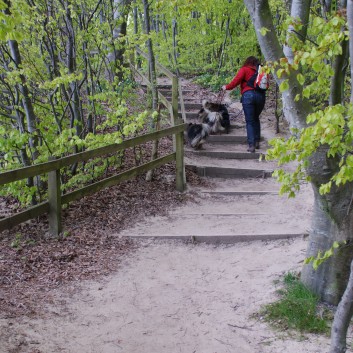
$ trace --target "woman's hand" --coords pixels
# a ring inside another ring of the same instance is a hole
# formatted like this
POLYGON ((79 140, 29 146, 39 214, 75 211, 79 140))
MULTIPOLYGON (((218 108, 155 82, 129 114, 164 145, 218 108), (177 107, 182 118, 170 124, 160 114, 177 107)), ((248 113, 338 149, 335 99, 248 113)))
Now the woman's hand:
POLYGON ((226 90, 226 85, 224 85, 220 88, 224 91, 226 90))

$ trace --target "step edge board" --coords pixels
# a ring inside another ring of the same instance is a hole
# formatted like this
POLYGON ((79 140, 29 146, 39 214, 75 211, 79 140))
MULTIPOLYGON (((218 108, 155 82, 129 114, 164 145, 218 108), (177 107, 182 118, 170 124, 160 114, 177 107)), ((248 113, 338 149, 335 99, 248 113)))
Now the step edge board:
POLYGON ((247 234, 229 235, 169 235, 171 236, 165 235, 161 236, 151 235, 123 235, 126 237, 137 239, 172 240, 180 240, 198 243, 221 244, 230 244, 242 242, 265 241, 269 241, 289 239, 297 238, 301 237, 305 237, 309 234, 301 232, 302 233, 281 233, 253 234, 245 235, 247 234))

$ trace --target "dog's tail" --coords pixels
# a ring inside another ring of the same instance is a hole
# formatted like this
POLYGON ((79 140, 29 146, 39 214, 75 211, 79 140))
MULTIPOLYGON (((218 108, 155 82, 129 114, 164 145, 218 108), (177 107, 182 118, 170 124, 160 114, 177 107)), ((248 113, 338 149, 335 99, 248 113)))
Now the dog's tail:
POLYGON ((197 134, 191 141, 190 143, 191 147, 195 148, 201 146, 206 140, 210 133, 210 128, 208 124, 201 124, 201 129, 197 134))

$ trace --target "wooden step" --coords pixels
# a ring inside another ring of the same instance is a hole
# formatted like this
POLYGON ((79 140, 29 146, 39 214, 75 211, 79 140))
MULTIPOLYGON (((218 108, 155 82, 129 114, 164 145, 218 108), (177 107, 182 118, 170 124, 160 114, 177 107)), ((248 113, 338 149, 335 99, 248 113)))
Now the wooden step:
MULTIPOLYGON (((171 97, 172 95, 172 90, 168 88, 161 88, 157 87, 158 91, 164 96, 167 97, 171 97)), ((198 92, 198 90, 196 89, 182 89, 183 96, 192 95, 198 92)), ((147 89, 146 86, 141 86, 142 89, 145 90, 147 89)))
POLYGON ((244 191, 238 190, 234 191, 232 190, 226 191, 228 190, 223 190, 221 191, 200 191, 204 194, 213 195, 218 196, 216 195, 235 196, 233 197, 242 196, 253 196, 274 195, 278 195, 280 191, 272 190, 252 191, 244 191))
MULTIPOLYGON (((192 112, 186 112, 186 117, 187 121, 190 120, 194 120, 199 118, 198 113, 199 112, 195 112, 196 111, 192 112)), ((182 114, 183 113, 179 112, 179 118, 182 118, 182 114)))
MULTIPOLYGON (((202 108, 202 104, 201 103, 193 102, 184 102, 184 106, 186 111, 188 111, 193 110, 198 111, 202 108)), ((181 107, 179 103, 178 109, 179 109, 180 111, 181 107)))
POLYGON ((195 235, 191 234, 173 235, 165 235, 156 237, 156 234, 134 235, 121 235, 133 239, 151 239, 174 240, 178 240, 186 242, 189 241, 193 243, 217 244, 235 244, 241 242, 266 241, 284 240, 296 238, 302 238, 307 236, 307 233, 287 233, 283 232, 278 234, 270 233, 259 234, 255 234, 219 235, 195 235))
MULTIPOLYGON (((170 90, 172 89, 172 85, 170 84, 158 84, 157 87, 157 89, 162 90, 170 90)), ((140 84, 141 88, 146 89, 147 89, 147 85, 143 83, 140 84)))
MULTIPOLYGON (((192 95, 198 92, 198 90, 196 89, 182 89, 183 96, 192 95)), ((167 97, 172 95, 172 90, 170 89, 158 89, 163 95, 167 97)))
MULTIPOLYGON (((200 111, 196 110, 197 111, 193 110, 190 110, 186 109, 186 117, 187 121, 194 122, 190 120, 193 120, 198 119, 198 112, 200 111)), ((230 119, 234 118, 234 114, 230 114, 230 119)), ((182 115, 181 112, 179 110, 179 116, 181 119, 182 115)))
POLYGON ((260 178, 268 178, 272 177, 273 170, 257 169, 249 169, 233 168, 229 168, 206 166, 199 166, 188 164, 186 164, 185 167, 190 170, 196 173, 197 175, 205 177, 218 178, 260 178))
MULTIPOLYGON (((230 126, 229 133, 224 132, 224 131, 219 134, 214 135, 210 135, 207 139, 207 144, 214 143, 217 145, 222 144, 229 144, 238 143, 242 144, 247 142, 247 138, 245 134, 244 127, 241 125, 235 123, 231 123, 230 126), (227 136, 223 140, 222 136, 227 136)), ((197 119, 193 119, 191 120, 187 120, 186 123, 200 124, 200 121, 197 119)))
POLYGON ((227 134, 223 134, 221 135, 211 135, 208 137, 207 142, 214 144, 246 144, 247 142, 247 137, 244 135, 235 135, 227 134))
POLYGON ((196 155, 199 156, 203 156, 212 158, 227 159, 260 159, 261 153, 238 152, 234 151, 233 152, 229 151, 199 150, 192 150, 191 152, 196 155))

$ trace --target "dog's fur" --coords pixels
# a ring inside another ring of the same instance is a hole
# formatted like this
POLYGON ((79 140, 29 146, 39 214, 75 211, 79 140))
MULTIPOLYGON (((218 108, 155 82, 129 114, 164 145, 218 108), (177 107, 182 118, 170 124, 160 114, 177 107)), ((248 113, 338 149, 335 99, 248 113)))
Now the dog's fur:
POLYGON ((223 104, 209 102, 208 100, 202 100, 202 107, 199 113, 199 118, 201 118, 203 122, 209 124, 211 127, 211 131, 215 133, 223 131, 229 134, 230 124, 229 114, 225 105, 223 104))
POLYGON ((210 128, 211 133, 217 133, 224 130, 221 123, 222 117, 218 112, 211 112, 207 111, 203 108, 199 111, 198 115, 203 124, 207 124, 210 128))
POLYGON ((211 130, 210 126, 207 124, 196 124, 190 123, 187 129, 187 133, 188 141, 191 147, 198 149, 202 148, 203 143, 205 143, 206 139, 209 135, 211 130))

